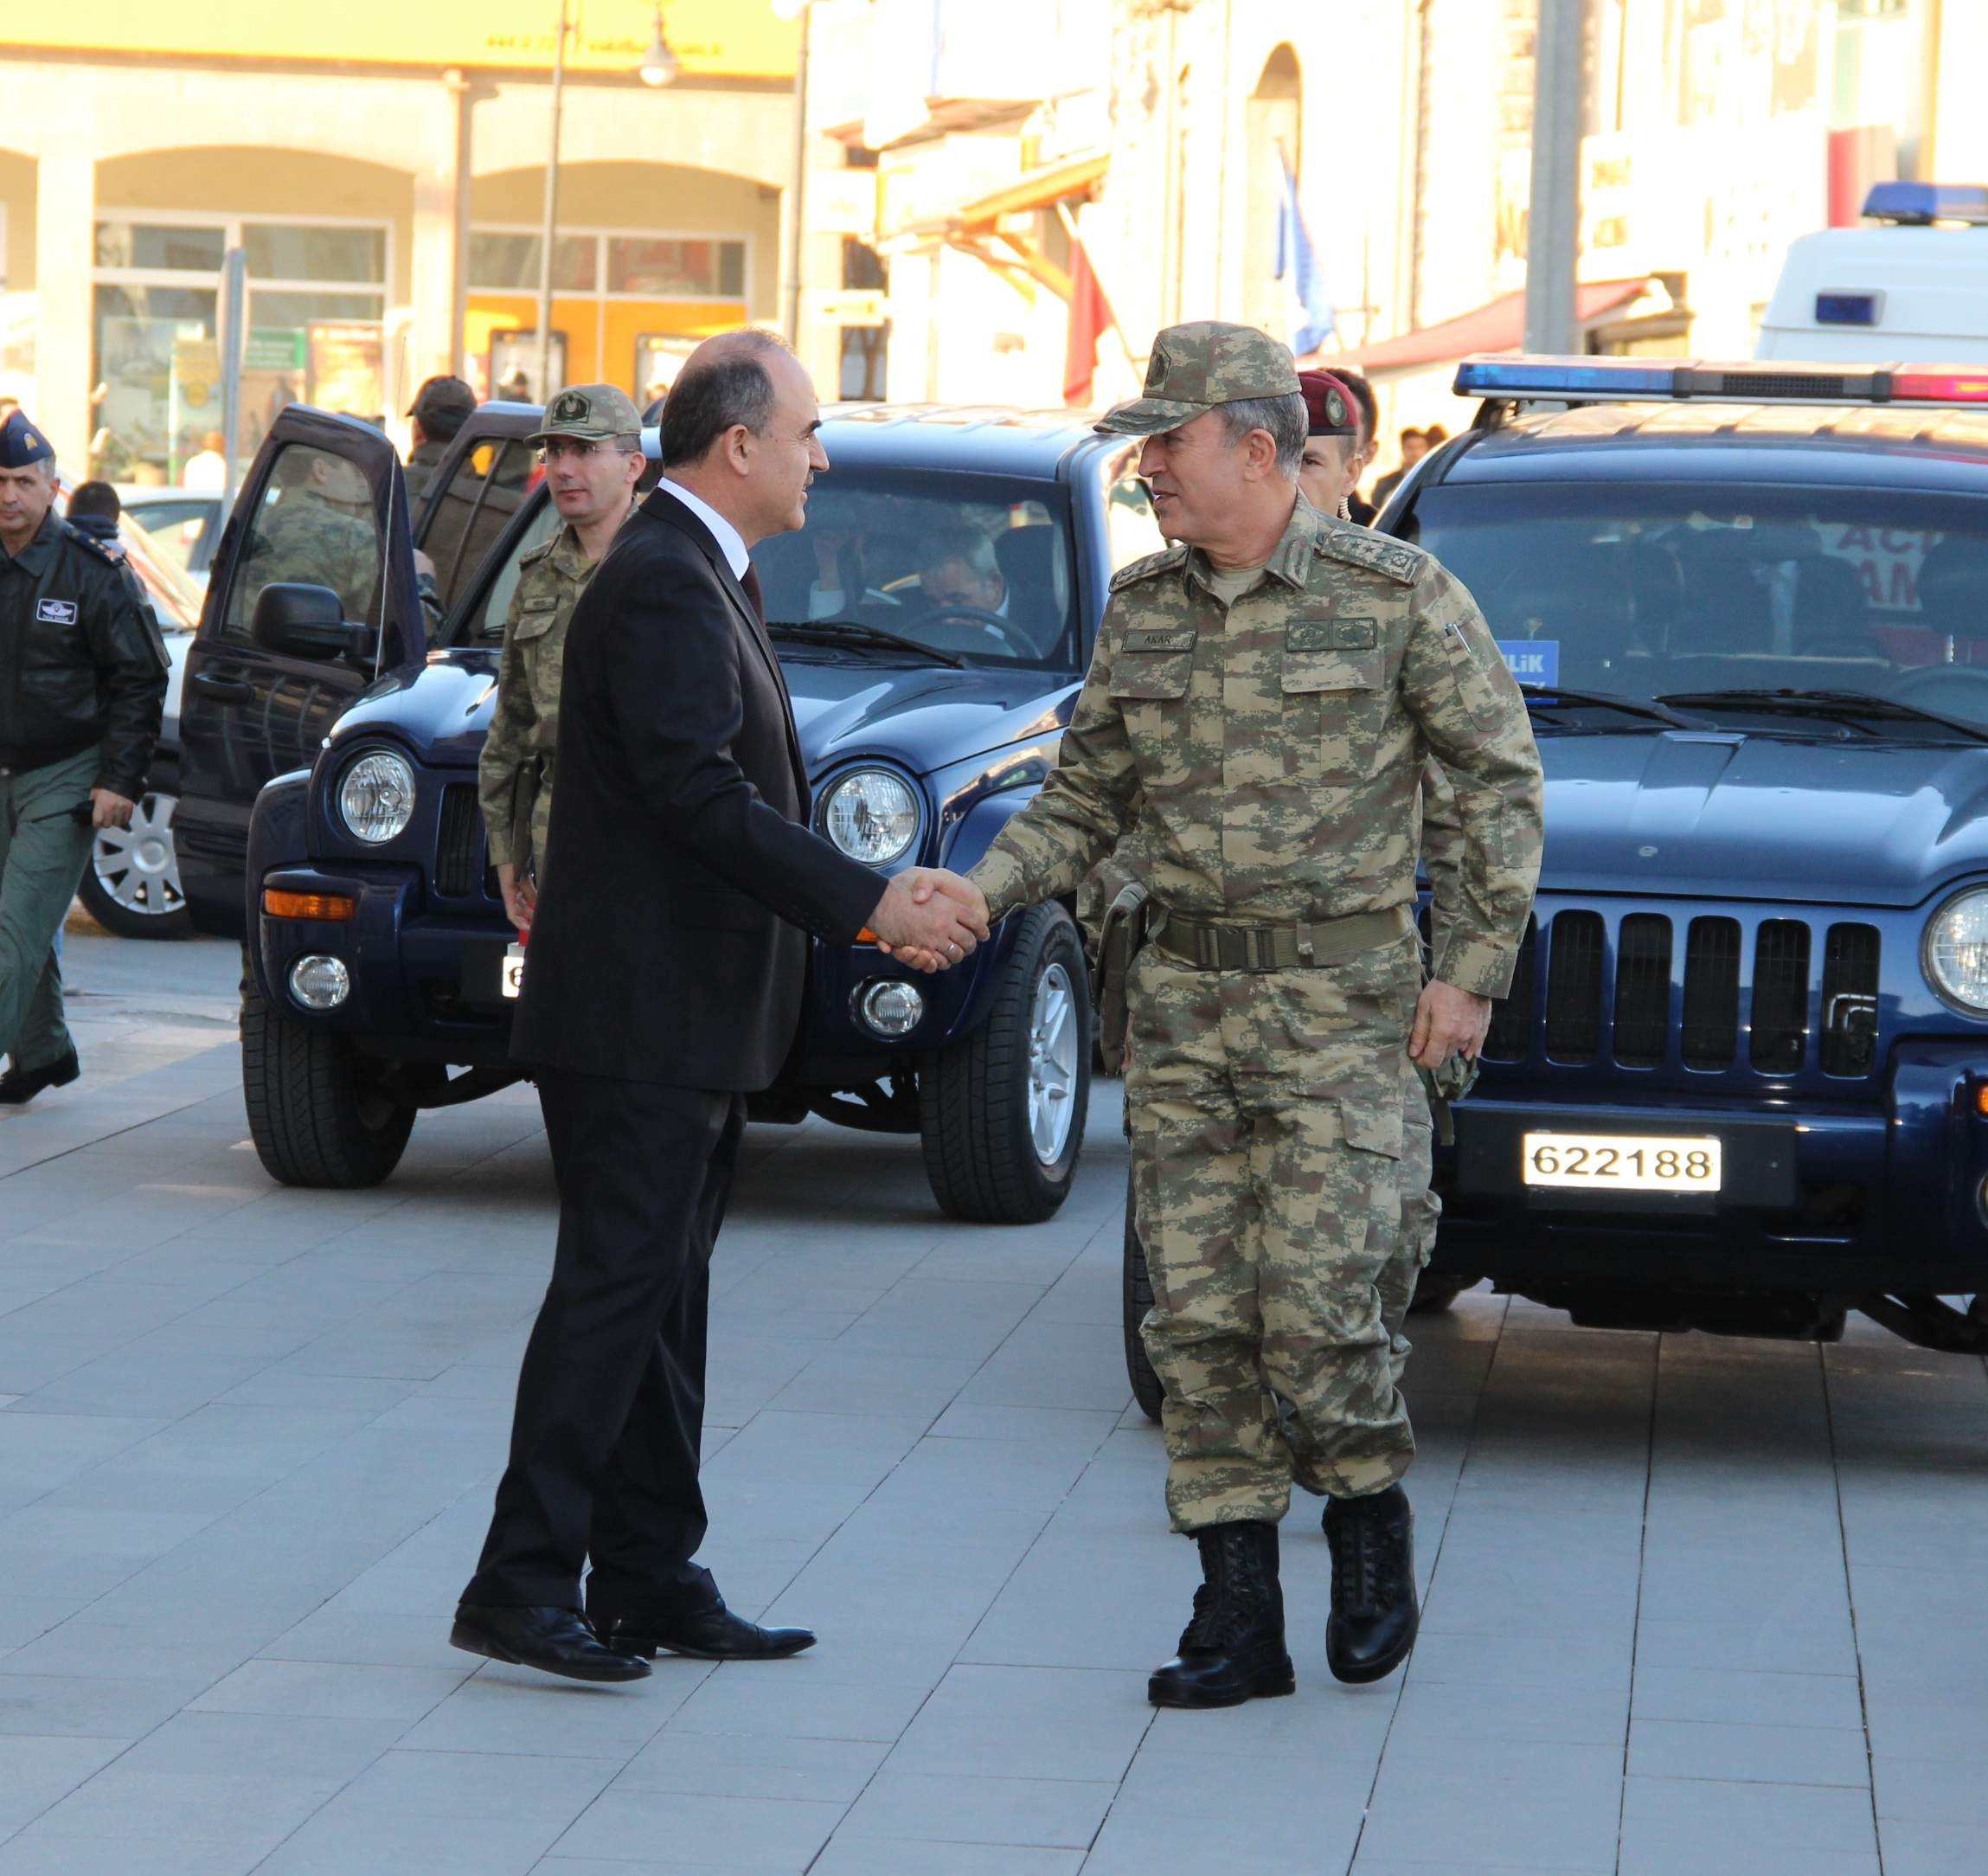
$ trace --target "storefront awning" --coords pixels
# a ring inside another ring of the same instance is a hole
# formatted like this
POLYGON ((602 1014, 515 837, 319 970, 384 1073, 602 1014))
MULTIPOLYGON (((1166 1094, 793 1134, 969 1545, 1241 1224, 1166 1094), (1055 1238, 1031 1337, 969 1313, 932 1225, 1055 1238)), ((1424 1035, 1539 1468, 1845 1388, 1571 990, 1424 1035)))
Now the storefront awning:
MULTIPOLYGON (((1508 293, 1459 318, 1319 359, 1324 369, 1344 366, 1374 377, 1447 363, 1473 354, 1515 351, 1523 344, 1525 295, 1523 290, 1508 293)), ((1647 276, 1627 279, 1580 284, 1576 290, 1576 318, 1583 332, 1609 321, 1648 292, 1663 289, 1647 276)))
POLYGON ((948 219, 948 234, 975 234, 991 232, 1002 217, 1032 212, 1080 196, 1088 196, 1103 179, 1109 167, 1109 157, 1100 154, 1049 166, 1029 173, 1013 183, 965 204, 948 219))
POLYGON ((969 201, 944 214, 921 219, 887 241, 889 247, 942 242, 972 255, 1032 299, 1034 286, 1042 286, 1067 304, 1074 292, 1068 273, 1042 251, 1029 224, 1011 225, 1016 219, 1091 196, 1108 170, 1109 157, 1099 153, 1042 167, 999 189, 969 201))

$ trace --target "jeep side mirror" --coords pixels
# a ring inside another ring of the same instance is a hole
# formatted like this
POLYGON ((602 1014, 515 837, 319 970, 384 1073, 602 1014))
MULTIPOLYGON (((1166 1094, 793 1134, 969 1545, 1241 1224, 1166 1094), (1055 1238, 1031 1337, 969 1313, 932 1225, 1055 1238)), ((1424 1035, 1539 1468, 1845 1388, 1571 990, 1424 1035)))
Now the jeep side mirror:
POLYGON ((265 586, 258 595, 251 623, 251 638, 261 648, 284 655, 326 661, 353 651, 365 630, 345 620, 342 598, 330 588, 311 583, 279 581, 265 586))

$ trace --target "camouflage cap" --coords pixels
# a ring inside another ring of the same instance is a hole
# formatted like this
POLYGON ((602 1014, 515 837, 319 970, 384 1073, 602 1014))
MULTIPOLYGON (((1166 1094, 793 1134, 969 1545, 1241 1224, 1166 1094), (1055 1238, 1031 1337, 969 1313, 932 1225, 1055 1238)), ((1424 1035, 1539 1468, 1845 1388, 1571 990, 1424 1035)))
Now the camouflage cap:
POLYGON ((1217 406, 1242 400, 1298 395, 1302 389, 1290 348, 1256 328, 1206 320, 1171 326, 1158 335, 1151 350, 1143 396, 1110 410, 1095 427, 1103 432, 1133 436, 1154 434, 1179 427, 1217 406))
POLYGON ((640 435, 641 416, 628 395, 614 386, 601 383, 566 388, 555 395, 547 408, 541 427, 526 440, 538 444, 555 436, 602 442, 640 435))

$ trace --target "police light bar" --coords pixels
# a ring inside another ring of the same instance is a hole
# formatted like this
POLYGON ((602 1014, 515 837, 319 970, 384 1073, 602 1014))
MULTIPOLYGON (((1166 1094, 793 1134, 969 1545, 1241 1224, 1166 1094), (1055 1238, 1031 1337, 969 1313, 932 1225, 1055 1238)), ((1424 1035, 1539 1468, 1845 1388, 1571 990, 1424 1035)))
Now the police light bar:
POLYGON ((1988 224, 1988 187, 1901 181, 1875 183, 1869 190, 1862 211, 1863 217, 1905 225, 1929 225, 1940 220, 1978 225, 1988 224))
POLYGON ((1544 402, 1566 403, 1709 402, 1762 405, 1988 405, 1988 367, 1959 363, 1838 367, 1825 363, 1661 362, 1636 358, 1496 356, 1470 357, 1459 363, 1453 382, 1454 393, 1505 402, 1544 402))

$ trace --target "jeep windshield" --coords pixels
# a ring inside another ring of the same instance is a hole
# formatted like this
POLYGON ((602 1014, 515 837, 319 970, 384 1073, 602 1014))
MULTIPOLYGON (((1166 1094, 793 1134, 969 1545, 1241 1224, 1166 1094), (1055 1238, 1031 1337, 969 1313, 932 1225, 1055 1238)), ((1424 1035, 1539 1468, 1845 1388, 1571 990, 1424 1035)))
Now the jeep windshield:
MULTIPOLYGON (((1557 688, 1673 710, 1704 725, 1836 738, 1951 741, 1988 723, 1988 503, 1907 490, 1534 482, 1498 487, 1453 484, 1428 489, 1416 504, 1414 537, 1472 588, 1516 678, 1535 696, 1550 699, 1557 688)), ((1637 728, 1632 720, 1577 709, 1534 711, 1540 728, 1637 728)))
POLYGON ((813 483, 803 530, 764 540, 754 551, 767 620, 786 658, 958 663, 1075 671, 1080 666, 1067 491, 1045 481, 939 472, 908 472, 837 467, 813 483))

